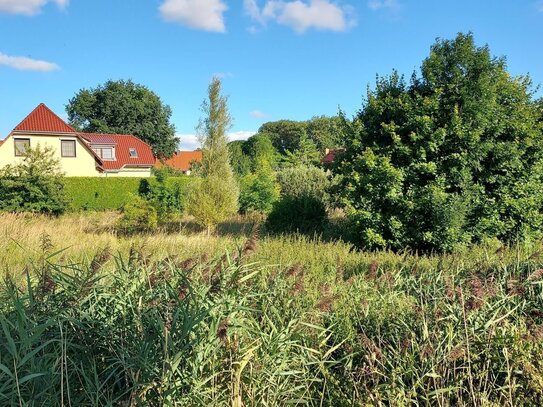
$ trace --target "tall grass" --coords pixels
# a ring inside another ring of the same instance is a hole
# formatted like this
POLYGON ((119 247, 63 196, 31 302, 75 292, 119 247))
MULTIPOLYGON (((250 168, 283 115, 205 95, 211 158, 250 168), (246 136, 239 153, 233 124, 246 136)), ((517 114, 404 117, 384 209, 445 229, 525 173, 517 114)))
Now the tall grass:
MULTIPOLYGON (((84 255, 59 251, 64 247, 54 234, 48 239, 50 224, 33 218, 28 221, 33 233, 15 225, 13 230, 35 247, 25 268, 14 262, 18 275, 8 269, 0 291, 0 405, 45 405, 102 406, 106 405, 253 406, 307 405, 312 406, 408 405, 469 406, 537 406, 543 404, 543 273, 539 248, 523 247, 508 248, 480 247, 451 255, 421 256, 411 253, 356 253, 340 242, 329 243, 298 236, 251 238, 245 243, 231 236, 204 239, 199 235, 182 236, 165 234, 149 237, 146 246, 139 239, 122 241, 112 233, 92 234, 72 226, 73 235, 97 240, 95 245, 83 243, 84 255), (186 247, 174 245, 185 241, 186 247)), ((61 219, 54 226, 64 233, 61 219)))

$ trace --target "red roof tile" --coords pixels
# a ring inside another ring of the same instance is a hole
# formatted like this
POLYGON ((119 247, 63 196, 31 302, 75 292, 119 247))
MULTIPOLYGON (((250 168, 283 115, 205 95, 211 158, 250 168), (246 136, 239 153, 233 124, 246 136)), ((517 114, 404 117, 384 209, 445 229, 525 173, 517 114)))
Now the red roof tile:
POLYGON ((104 144, 102 145, 116 144, 116 142, 112 136, 108 134, 83 133, 80 133, 81 137, 82 137, 90 142, 94 144, 104 144))
POLYGON ((48 108, 45 104, 41 103, 20 123, 15 127, 13 131, 45 132, 50 133, 75 133, 74 129, 66 123, 58 116, 48 108))
POLYGON ((345 148, 337 148, 339 149, 335 149, 329 150, 321 160, 322 165, 323 164, 330 164, 334 162, 337 155, 338 155, 345 152, 345 148))
POLYGON ((115 149, 116 161, 102 160, 102 167, 106 170, 117 170, 124 167, 139 166, 150 167, 155 164, 155 158, 149 145, 138 138, 132 135, 101 134, 89 133, 79 133, 81 137, 87 140, 92 144, 104 144, 103 140, 111 140, 115 145, 115 149), (132 148, 136 149, 137 157, 130 157, 129 150, 132 148))
POLYGON ((186 172, 191 169, 192 162, 198 162, 202 160, 202 151, 197 150, 195 151, 182 151, 176 152, 169 160, 165 160, 163 164, 171 167, 178 170, 186 172))

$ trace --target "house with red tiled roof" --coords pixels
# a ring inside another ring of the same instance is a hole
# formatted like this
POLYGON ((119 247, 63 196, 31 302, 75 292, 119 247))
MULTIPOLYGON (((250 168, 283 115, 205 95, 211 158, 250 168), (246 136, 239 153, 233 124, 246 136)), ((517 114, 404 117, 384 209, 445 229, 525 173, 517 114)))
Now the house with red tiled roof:
POLYGON ((91 134, 78 132, 42 103, 38 106, 20 123, 13 130, 4 140, 0 141, 0 167, 16 163, 24 158, 26 150, 40 145, 52 148, 60 162, 63 172, 68 176, 125 176, 146 177, 151 175, 151 171, 156 161, 150 146, 138 138, 132 135, 104 134, 91 134))
POLYGON ((185 174, 190 175, 192 168, 193 164, 202 161, 202 150, 196 150, 194 151, 179 151, 175 153, 172 157, 162 162, 157 162, 157 167, 166 166, 170 167, 185 174))

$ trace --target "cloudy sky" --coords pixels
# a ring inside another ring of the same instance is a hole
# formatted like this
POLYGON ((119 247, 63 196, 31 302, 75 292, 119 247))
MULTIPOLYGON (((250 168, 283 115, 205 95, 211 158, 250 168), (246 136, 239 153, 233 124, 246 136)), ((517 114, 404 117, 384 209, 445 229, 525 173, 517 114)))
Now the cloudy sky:
POLYGON ((450 38, 460 31, 472 31, 479 45, 488 43, 494 55, 507 56, 510 71, 515 74, 530 73, 536 85, 543 82, 543 0, 226 0, 0 0, 0 138, 4 137, 37 103, 44 102, 65 118, 65 104, 81 88, 93 87, 109 79, 131 79, 152 89, 173 109, 173 120, 182 139, 182 149, 195 148, 194 129, 200 115, 199 108, 212 75, 222 76, 234 120, 231 139, 247 138, 264 122, 286 118, 300 120, 323 114, 334 115, 340 107, 351 115, 359 108, 367 85, 373 83, 377 73, 386 74, 395 68, 408 76, 419 66, 436 37, 450 38))

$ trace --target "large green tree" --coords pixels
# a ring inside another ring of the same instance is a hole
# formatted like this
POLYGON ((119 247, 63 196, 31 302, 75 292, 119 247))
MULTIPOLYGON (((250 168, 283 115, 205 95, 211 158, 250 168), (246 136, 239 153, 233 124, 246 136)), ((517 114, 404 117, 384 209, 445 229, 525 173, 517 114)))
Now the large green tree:
POLYGON ((477 47, 471 34, 460 34, 453 40, 438 40, 432 47, 429 57, 423 61, 420 77, 414 74, 409 85, 397 73, 378 79, 375 89, 368 91, 367 101, 353 123, 345 122, 347 148, 335 170, 343 177, 340 190, 351 215, 355 242, 363 248, 391 247, 398 249, 407 247, 426 250, 452 250, 458 245, 478 242, 486 238, 498 238, 504 241, 541 234, 543 223, 541 207, 543 200, 542 164, 543 136, 538 108, 532 97, 531 81, 527 76, 513 77, 507 72, 505 59, 493 57, 487 47, 477 47))
POLYGON ((90 89, 82 89, 71 99, 66 107, 70 124, 84 132, 132 134, 151 145, 156 156, 163 158, 169 157, 176 151, 178 140, 175 135, 175 126, 170 122, 171 112, 170 107, 162 102, 159 96, 144 86, 131 81, 118 80, 120 81, 108 81, 104 84, 90 89))
POLYGON ((201 120, 197 129, 202 147, 202 160, 194 174, 197 176, 188 195, 187 204, 188 210, 202 226, 206 227, 209 234, 220 222, 237 213, 239 205, 239 190, 230 161, 230 155, 226 133, 231 124, 231 117, 228 110, 227 98, 221 94, 221 80, 214 77, 208 89, 208 99, 203 102, 202 109, 204 116, 201 120))

